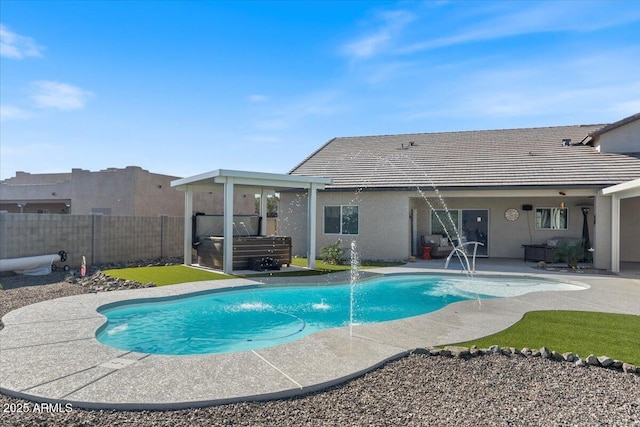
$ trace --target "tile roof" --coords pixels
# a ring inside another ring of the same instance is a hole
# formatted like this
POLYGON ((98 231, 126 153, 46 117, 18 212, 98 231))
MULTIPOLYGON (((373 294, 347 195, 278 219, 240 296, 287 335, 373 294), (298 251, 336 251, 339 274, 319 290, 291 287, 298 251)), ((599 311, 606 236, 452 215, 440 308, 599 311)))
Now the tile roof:
POLYGON ((372 189, 430 187, 458 189, 475 188, 562 186, 567 187, 602 187, 640 178, 640 153, 632 154, 600 153, 592 147, 580 144, 585 138, 606 125, 577 125, 539 128, 368 136, 333 138, 290 171, 291 174, 334 178, 328 189, 368 188, 372 189), (563 139, 571 139, 570 146, 563 145, 563 139))

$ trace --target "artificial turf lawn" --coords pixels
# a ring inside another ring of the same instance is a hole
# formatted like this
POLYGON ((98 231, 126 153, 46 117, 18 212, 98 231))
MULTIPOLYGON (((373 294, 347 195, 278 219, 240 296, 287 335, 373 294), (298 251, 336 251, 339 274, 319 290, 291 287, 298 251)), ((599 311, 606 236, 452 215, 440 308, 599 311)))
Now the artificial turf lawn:
POLYGON ((635 315, 574 311, 533 311, 525 314, 521 320, 509 328, 496 334, 475 340, 456 344, 468 347, 475 345, 481 348, 487 348, 493 345, 507 347, 539 349, 544 346, 559 353, 572 352, 584 358, 591 354, 598 356, 604 355, 636 365, 640 365, 640 316, 635 315))
POLYGON ((142 283, 152 283, 161 286, 190 282, 225 279, 233 278, 231 276, 223 274, 194 268, 182 265, 171 265, 169 266, 155 266, 105 270, 104 273, 109 276, 123 279, 136 281, 142 283))

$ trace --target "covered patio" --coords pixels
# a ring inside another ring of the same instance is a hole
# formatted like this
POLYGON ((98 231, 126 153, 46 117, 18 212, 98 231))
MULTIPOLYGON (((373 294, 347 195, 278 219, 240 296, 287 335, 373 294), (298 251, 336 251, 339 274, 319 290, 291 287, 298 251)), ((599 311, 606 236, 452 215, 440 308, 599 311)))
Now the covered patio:
MULTIPOLYGON (((224 204, 222 246, 223 256, 222 264, 224 273, 233 274, 233 248, 234 226, 233 218, 234 192, 239 189, 243 191, 261 195, 260 211, 259 215, 263 218, 267 218, 267 196, 276 192, 295 189, 307 191, 307 256, 309 268, 315 268, 316 226, 317 217, 316 213, 317 195, 317 190, 324 189, 327 184, 331 184, 332 180, 328 178, 231 170, 218 169, 216 170, 172 181, 171 186, 185 193, 184 218, 184 264, 191 265, 192 261, 193 233, 192 217, 193 213, 193 195, 197 192, 210 192, 222 189, 224 204)), ((261 227, 260 236, 266 236, 266 227, 261 227)))
MULTIPOLYGON (((600 191, 600 195, 611 197, 611 271, 616 272, 620 272, 621 258, 620 254, 621 250, 620 240, 621 234, 621 199, 640 198, 640 178, 623 183, 605 188, 600 191)), ((638 221, 637 217, 630 220, 638 221)))

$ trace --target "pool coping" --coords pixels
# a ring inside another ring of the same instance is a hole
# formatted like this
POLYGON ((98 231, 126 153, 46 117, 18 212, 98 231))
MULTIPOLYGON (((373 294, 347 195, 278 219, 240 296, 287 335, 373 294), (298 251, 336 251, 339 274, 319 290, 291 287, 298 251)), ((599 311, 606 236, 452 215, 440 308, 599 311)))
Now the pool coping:
MULTIPOLYGON (((503 330, 519 320, 525 312, 535 310, 572 310, 601 311, 639 315, 640 281, 616 276, 563 275, 532 272, 524 273, 489 271, 477 275, 499 275, 503 274, 549 278, 575 284, 587 284, 589 289, 574 291, 545 291, 511 297, 459 302, 425 315, 388 322, 354 326, 352 337, 346 327, 317 332, 298 340, 273 347, 236 353, 186 356, 151 355, 120 350, 103 345, 95 339, 95 332, 106 319, 95 310, 101 306, 123 300, 174 296, 210 290, 263 284, 271 280, 234 279, 189 283, 173 286, 77 295, 41 302, 12 311, 2 318, 5 327, 0 333, 0 393, 41 402, 67 404, 90 409, 159 410, 201 407, 243 401, 254 401, 299 396, 345 382, 390 361, 404 356, 417 349, 473 339, 503 330)), ((409 265, 369 270, 372 274, 408 273, 447 273, 409 265)), ((323 276, 314 276, 310 279, 299 277, 276 281, 299 284, 309 280, 323 280, 323 276)), ((347 276, 338 274, 324 279, 344 282, 347 276)))

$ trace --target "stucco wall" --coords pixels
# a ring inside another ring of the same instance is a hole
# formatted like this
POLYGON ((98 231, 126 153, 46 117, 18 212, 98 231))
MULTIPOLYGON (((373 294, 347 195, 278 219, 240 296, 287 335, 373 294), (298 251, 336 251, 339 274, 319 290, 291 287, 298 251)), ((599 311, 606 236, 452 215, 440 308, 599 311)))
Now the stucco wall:
POLYGON ((635 153, 640 152, 640 119, 622 126, 611 130, 599 136, 600 152, 625 153, 635 153))
MULTIPOLYGON (((0 209, 12 212, 35 213, 39 210, 48 209, 50 213, 67 213, 85 215, 96 213, 118 216, 155 216, 159 215, 184 216, 184 193, 172 187, 170 182, 178 178, 173 176, 152 173, 137 166, 130 166, 123 169, 112 168, 96 172, 80 169, 74 169, 69 174, 30 174, 19 171, 15 177, 0 182, 0 209), (70 204, 70 209, 65 207, 70 204)), ((223 195, 221 190, 195 193, 193 201, 194 211, 220 215, 223 211, 223 195)), ((235 214, 253 214, 255 209, 254 195, 237 192, 234 201, 235 214)))
MULTIPOLYGON (((346 249, 352 240, 356 240, 363 259, 390 259, 405 260, 411 253, 411 209, 418 209, 418 236, 431 234, 429 202, 436 209, 442 209, 441 201, 432 194, 405 191, 379 192, 364 192, 356 193, 350 192, 322 192, 318 194, 317 219, 317 251, 341 238, 346 249), (359 205, 360 232, 357 236, 345 235, 328 235, 323 233, 323 209, 325 205, 352 205, 359 205)), ((449 209, 487 209, 489 217, 489 233, 488 248, 490 257, 521 258, 524 253, 523 244, 542 244, 555 237, 582 238, 583 214, 579 205, 589 199, 582 197, 455 197, 447 196, 444 201, 449 209), (535 230, 535 208, 558 207, 562 201, 569 211, 569 228, 565 230, 535 230), (517 208, 520 213, 519 218, 513 222, 505 220, 504 213, 509 208, 517 208), (523 204, 532 204, 533 211, 522 211, 523 204)), ((278 228, 280 235, 292 236, 294 255, 302 256, 306 254, 306 197, 289 193, 281 193, 278 228)), ((592 246, 595 240, 594 219, 595 209, 591 206, 587 219, 592 246)))
POLYGON ((640 262, 640 197, 620 200, 620 260, 624 262, 640 262))
POLYGON ((597 196, 595 199, 595 205, 594 209, 596 220, 594 245, 593 246, 595 250, 594 255, 594 265, 596 268, 607 269, 611 269, 611 197, 597 196))
MULTIPOLYGON (((362 193, 340 192, 320 192, 317 200, 316 249, 318 257, 322 248, 334 243, 340 238, 345 249, 350 248, 351 241, 356 240, 362 259, 405 259, 410 255, 409 222, 409 197, 403 192, 390 193, 372 192, 362 193), (359 233, 355 235, 347 235, 325 234, 323 229, 324 206, 348 205, 359 205, 359 233)), ((292 237, 293 256, 306 256, 307 246, 307 200, 305 194, 281 193, 278 217, 278 235, 292 237)))

